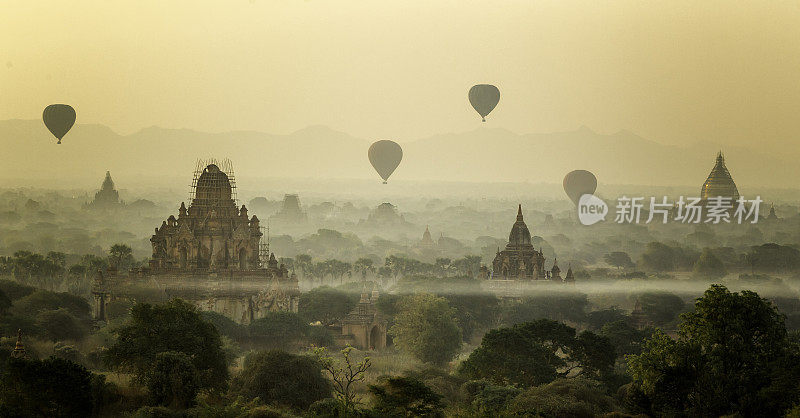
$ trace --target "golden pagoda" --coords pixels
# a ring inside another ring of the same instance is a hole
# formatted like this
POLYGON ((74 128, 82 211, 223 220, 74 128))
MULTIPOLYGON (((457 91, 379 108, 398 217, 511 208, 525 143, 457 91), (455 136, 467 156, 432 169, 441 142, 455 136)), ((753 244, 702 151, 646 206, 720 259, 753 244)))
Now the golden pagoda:
POLYGON ((739 197, 739 193, 736 185, 724 162, 724 157, 721 151, 717 154, 716 162, 707 179, 704 183, 701 190, 701 198, 703 202, 707 202, 710 197, 731 197, 734 203, 739 197))
POLYGON ((10 353, 12 358, 23 359, 27 359, 28 356, 21 338, 21 329, 18 328, 17 339, 14 350, 10 353))

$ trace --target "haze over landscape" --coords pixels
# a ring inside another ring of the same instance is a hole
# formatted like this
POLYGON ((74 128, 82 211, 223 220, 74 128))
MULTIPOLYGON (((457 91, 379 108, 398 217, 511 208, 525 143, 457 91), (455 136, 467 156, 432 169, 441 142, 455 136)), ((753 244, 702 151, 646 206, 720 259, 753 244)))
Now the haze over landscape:
MULTIPOLYGON (((141 185, 166 187, 178 180, 184 184, 198 157, 223 156, 233 160, 242 185, 255 188, 264 178, 333 179, 378 179, 366 157, 366 150, 371 142, 324 126, 311 126, 286 135, 249 131, 210 133, 184 129, 146 128, 127 135, 120 135, 104 125, 76 125, 69 134, 66 145, 55 147, 50 141, 50 135, 38 120, 0 121, 0 145, 5 147, 7 160, 0 168, 0 178, 14 184, 23 179, 54 187, 76 186, 94 187, 102 173, 110 169, 120 185, 127 188, 141 185)), ((717 150, 723 149, 737 183, 757 193, 762 189, 795 188, 800 166, 792 163, 796 158, 792 150, 777 155, 761 149, 756 145, 728 146, 718 143, 704 142, 686 146, 660 144, 627 131, 601 135, 586 127, 564 132, 520 135, 502 128, 480 127, 469 131, 437 135, 403 143, 404 160, 392 177, 393 182, 414 181, 491 183, 496 182, 559 184, 565 173, 574 167, 589 169, 598 176, 600 183, 618 185, 687 186, 695 189, 707 174, 717 150)))
POLYGON ((800 120, 800 2, 706 1, 439 0, 365 1, 353 0, 71 0, 0 0, 0 417, 250 418, 741 417, 800 417, 800 120))

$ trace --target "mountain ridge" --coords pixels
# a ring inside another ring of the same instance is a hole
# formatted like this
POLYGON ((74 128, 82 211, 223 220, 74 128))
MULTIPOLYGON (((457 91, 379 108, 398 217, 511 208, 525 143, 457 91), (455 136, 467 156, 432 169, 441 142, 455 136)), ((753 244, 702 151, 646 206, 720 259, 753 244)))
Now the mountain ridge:
MULTIPOLYGON (((658 143, 626 130, 603 135, 583 126, 571 131, 519 134, 499 127, 482 127, 461 133, 444 133, 401 143, 405 158, 391 179, 400 180, 559 183, 565 174, 574 169, 586 169, 595 173, 601 183, 613 184, 674 185, 702 184, 711 168, 717 151, 723 149, 735 181, 741 185, 776 187, 797 187, 792 179, 800 176, 800 170, 789 155, 777 156, 748 147, 725 147, 704 140, 685 147, 658 143), (769 174, 762 167, 771 167, 769 174)), ((0 120, 0 144, 6 153, 6 163, 0 166, 0 178, 97 178, 99 172, 109 170, 117 177, 151 176, 171 178, 188 176, 199 157, 231 158, 238 176, 284 178, 342 178, 369 179, 377 177, 366 157, 370 141, 321 125, 312 125, 288 134, 273 134, 250 130, 211 133, 182 128, 147 127, 123 136, 103 124, 77 124, 59 146, 39 120, 0 120)))

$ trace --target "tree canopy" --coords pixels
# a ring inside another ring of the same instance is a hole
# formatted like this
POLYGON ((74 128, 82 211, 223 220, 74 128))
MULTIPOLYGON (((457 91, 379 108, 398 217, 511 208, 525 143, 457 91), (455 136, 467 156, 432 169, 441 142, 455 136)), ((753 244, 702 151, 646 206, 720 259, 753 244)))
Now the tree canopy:
POLYGON ((509 384, 523 386, 532 386, 548 383, 560 377, 583 375, 598 378, 611 371, 616 356, 614 348, 607 339, 589 331, 585 331, 576 335, 576 330, 564 324, 549 320, 542 319, 533 322, 517 324, 509 328, 501 328, 490 331, 485 335, 481 343, 460 366, 459 372, 471 379, 485 379, 498 384, 509 384))
POLYGON ((712 285, 696 303, 694 311, 684 314, 679 327, 679 338, 674 340, 659 332, 646 341, 642 354, 630 357, 629 368, 637 391, 644 395, 644 405, 639 405, 646 410, 702 416, 715 416, 739 414, 746 416, 778 416, 798 400, 797 382, 800 377, 800 350, 796 341, 790 339, 784 324, 784 318, 771 303, 752 291, 732 292, 720 285, 712 285))
POLYGON ((252 353, 245 358, 242 371, 239 375, 235 376, 232 382, 232 391, 249 399, 258 398, 265 403, 281 406, 289 406, 296 409, 305 410, 314 402, 331 396, 332 390, 330 381, 322 375, 322 364, 314 357, 306 355, 297 355, 278 350, 271 350, 252 353))
POLYGON ((405 297, 398 302, 398 313, 395 319, 395 323, 390 330, 396 345, 403 350, 408 352, 423 362, 438 364, 443 364, 449 361, 454 357, 461 345, 461 332, 454 317, 455 310, 450 307, 446 299, 429 294, 418 294, 405 297))
POLYGON ((369 390, 374 398, 374 410, 379 416, 394 417, 443 417, 441 400, 441 396, 435 392, 418 379, 411 377, 394 376, 386 378, 380 384, 370 385, 369 390))
POLYGON ((109 363, 121 369, 135 373, 140 381, 144 382, 147 371, 155 361, 158 354, 164 352, 180 352, 189 357, 200 375, 200 388, 223 388, 226 384, 228 372, 226 359, 220 335, 211 323, 203 319, 196 307, 180 299, 173 299, 164 304, 156 305, 141 303, 132 306, 130 321, 116 331, 117 341, 108 349, 107 358, 109 363))
POLYGON ((92 415, 93 408, 92 389, 92 373, 82 366, 67 360, 53 357, 43 360, 9 359, 2 374, 0 389, 0 415, 5 416, 75 417, 87 417, 92 415))

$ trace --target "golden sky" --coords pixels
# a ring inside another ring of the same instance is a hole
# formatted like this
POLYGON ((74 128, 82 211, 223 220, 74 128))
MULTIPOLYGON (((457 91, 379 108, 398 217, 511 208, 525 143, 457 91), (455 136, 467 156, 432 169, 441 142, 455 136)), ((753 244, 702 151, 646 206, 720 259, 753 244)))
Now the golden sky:
POLYGON ((121 1, 3 0, 0 4, 0 119, 37 119, 49 103, 71 103, 77 110, 79 123, 103 123, 124 134, 152 125, 209 131, 246 130, 286 133, 318 123, 365 138, 391 138, 402 142, 444 132, 462 132, 482 125, 466 99, 472 84, 491 83, 501 88, 501 101, 485 124, 522 133, 570 130, 585 125, 602 133, 627 129, 659 142, 681 145, 705 140, 734 145, 756 143, 768 148, 795 146, 800 126, 800 2, 710 0, 620 1, 318 0, 121 1))

